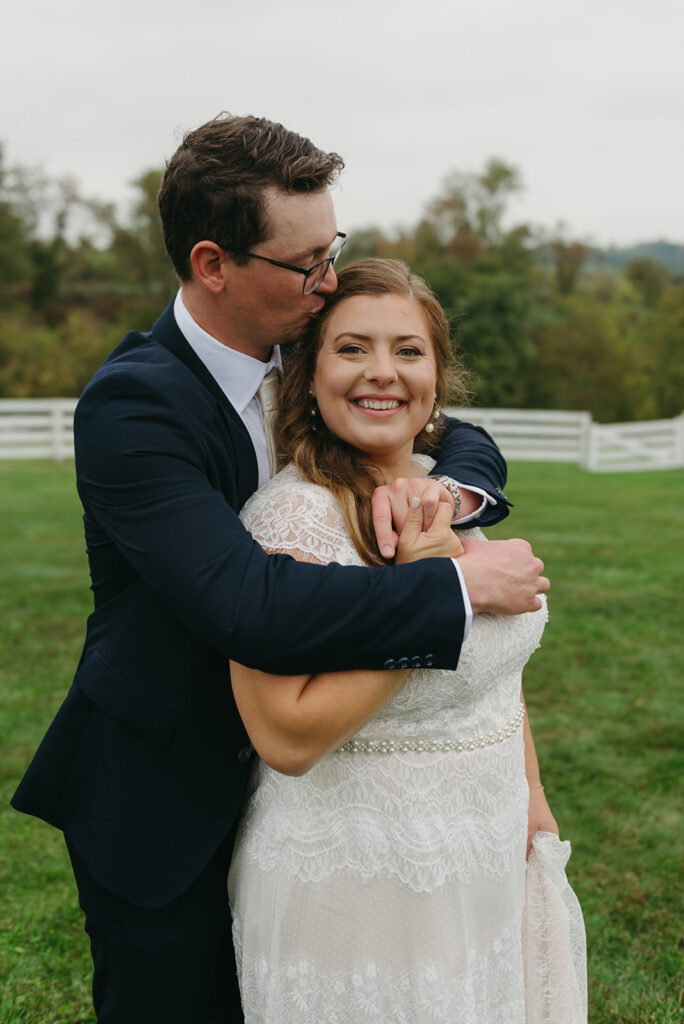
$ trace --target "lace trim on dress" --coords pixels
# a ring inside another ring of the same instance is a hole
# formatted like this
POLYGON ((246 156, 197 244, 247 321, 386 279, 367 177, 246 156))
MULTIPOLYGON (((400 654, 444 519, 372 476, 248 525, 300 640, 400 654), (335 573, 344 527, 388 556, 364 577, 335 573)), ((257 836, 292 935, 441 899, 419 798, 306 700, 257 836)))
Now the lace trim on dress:
POLYGON ((299 1024, 302 1019, 329 1024, 354 1024, 391 1021, 395 1024, 525 1024, 524 994, 519 959, 519 940, 505 927, 486 950, 473 950, 467 959, 467 971, 450 976, 446 975, 442 964, 419 963, 406 970, 389 970, 372 961, 362 962, 334 974, 322 970, 314 960, 303 957, 286 958, 274 970, 262 956, 242 961, 241 986, 243 1002, 251 1008, 253 1014, 246 1017, 246 1024, 299 1024), (496 990, 492 985, 493 976, 497 979, 496 990))
POLYGON ((240 836, 240 856, 257 864, 261 872, 277 871, 314 887, 339 872, 347 872, 365 883, 381 877, 395 877, 415 892, 430 892, 454 877, 467 885, 477 875, 502 879, 511 869, 526 835, 527 784, 524 775, 524 751, 519 733, 496 747, 489 747, 487 761, 482 764, 483 751, 433 754, 428 760, 422 754, 370 755, 359 758, 330 755, 299 779, 281 776, 260 762, 254 780, 256 788, 246 804, 240 836))

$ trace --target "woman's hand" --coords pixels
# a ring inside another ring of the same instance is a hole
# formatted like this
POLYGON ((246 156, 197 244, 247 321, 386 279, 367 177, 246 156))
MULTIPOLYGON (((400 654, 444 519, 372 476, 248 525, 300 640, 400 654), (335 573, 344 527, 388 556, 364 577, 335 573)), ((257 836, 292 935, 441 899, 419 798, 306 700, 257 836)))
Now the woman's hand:
POLYGON ((451 529, 452 507, 446 502, 439 502, 435 515, 429 528, 424 530, 424 517, 421 499, 414 497, 397 545, 396 564, 412 562, 422 558, 435 557, 458 557, 464 550, 458 535, 451 529))
POLYGON ((447 504, 450 508, 453 517, 454 501, 453 496, 441 483, 429 477, 416 477, 412 478, 398 478, 391 483, 376 488, 372 500, 372 509, 373 523, 379 549, 384 557, 389 558, 394 557, 398 540, 412 507, 412 501, 417 498, 421 501, 424 529, 429 529, 440 504, 447 504))
POLYGON ((559 828, 550 810, 543 788, 539 783, 530 784, 528 814, 528 829, 526 859, 528 858, 532 847, 532 842, 535 835, 538 831, 549 832, 559 836, 559 828))

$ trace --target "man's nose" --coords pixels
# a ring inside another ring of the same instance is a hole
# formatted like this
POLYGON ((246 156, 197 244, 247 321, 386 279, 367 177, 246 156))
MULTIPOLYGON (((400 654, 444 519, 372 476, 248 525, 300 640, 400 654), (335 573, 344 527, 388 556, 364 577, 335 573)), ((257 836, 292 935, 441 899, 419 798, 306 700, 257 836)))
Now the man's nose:
POLYGON ((333 265, 330 264, 323 279, 316 289, 316 293, 331 294, 337 289, 338 281, 333 265))

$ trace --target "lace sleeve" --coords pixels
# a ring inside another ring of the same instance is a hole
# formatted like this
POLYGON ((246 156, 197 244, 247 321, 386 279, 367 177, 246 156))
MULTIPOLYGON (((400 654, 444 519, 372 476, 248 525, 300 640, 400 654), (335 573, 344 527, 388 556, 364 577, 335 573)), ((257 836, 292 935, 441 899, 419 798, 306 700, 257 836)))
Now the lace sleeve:
POLYGON ((332 494, 324 488, 314 485, 303 478, 291 464, 274 477, 251 497, 242 509, 240 516, 245 526, 266 551, 290 554, 299 560, 326 564, 332 561, 344 564, 361 564, 361 560, 348 538, 340 510, 332 494))

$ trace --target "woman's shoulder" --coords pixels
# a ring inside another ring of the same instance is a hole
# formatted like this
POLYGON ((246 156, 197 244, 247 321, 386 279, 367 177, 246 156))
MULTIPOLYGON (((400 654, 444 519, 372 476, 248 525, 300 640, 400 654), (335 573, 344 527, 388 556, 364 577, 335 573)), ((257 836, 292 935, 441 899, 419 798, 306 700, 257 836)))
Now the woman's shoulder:
POLYGON ((308 481, 291 463, 259 489, 247 502, 240 513, 243 524, 263 547, 272 550, 296 553, 297 557, 306 556, 325 562, 339 560, 339 551, 344 550, 346 533, 341 511, 333 495, 325 488, 308 481))

